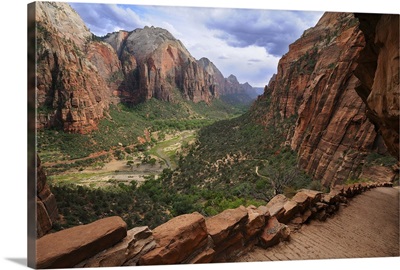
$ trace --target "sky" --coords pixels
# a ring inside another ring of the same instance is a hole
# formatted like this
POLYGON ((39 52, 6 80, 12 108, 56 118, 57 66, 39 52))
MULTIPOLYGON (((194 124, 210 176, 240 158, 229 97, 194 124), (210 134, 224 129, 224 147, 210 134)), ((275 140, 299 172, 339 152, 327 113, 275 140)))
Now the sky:
POLYGON ((313 11, 298 11, 255 9, 187 7, 177 6, 161 6, 89 3, 70 3, 85 22, 91 32, 99 36, 103 36, 109 33, 121 30, 131 31, 146 26, 160 27, 168 30, 175 38, 179 39, 196 59, 206 57, 215 64, 226 78, 231 74, 235 75, 241 84, 247 82, 254 87, 265 87, 272 75, 276 72, 279 59, 288 51, 288 46, 301 36, 305 30, 315 25, 324 12, 313 11))

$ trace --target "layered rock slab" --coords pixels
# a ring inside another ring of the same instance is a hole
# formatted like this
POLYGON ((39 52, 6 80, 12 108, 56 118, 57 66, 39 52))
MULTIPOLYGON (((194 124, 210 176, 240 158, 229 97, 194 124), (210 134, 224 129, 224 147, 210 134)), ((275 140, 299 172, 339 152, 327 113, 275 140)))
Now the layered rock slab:
POLYGON ((216 252, 214 262, 222 262, 227 260, 231 257, 236 255, 235 253, 241 250, 241 247, 244 246, 244 234, 246 230, 246 225, 248 221, 248 213, 245 207, 241 206, 241 207, 226 210, 217 215, 210 217, 206 220, 207 230, 213 241, 215 246, 214 248, 216 252))
MULTIPOLYGON (((150 265, 173 264, 181 263, 188 259, 195 254, 197 255, 204 251, 208 246, 208 234, 205 219, 200 213, 193 213, 176 217, 157 227, 153 231, 153 236, 156 243, 156 248, 142 256, 139 261, 139 265, 150 265)), ((201 257, 197 259, 201 261, 201 257)))
POLYGON ((152 233, 147 226, 142 227, 137 227, 132 229, 127 232, 127 236, 120 242, 114 246, 110 248, 99 253, 93 257, 86 261, 77 265, 77 267, 107 267, 127 265, 136 265, 138 261, 142 255, 148 252, 156 246, 152 233))
POLYGON ((37 240, 37 252, 36 256, 37 262, 36 268, 67 268, 72 267, 84 260, 89 258, 95 255, 99 252, 112 246, 122 240, 127 234, 127 225, 121 218, 116 216, 98 220, 90 224, 78 226, 54 233, 48 234, 37 240))

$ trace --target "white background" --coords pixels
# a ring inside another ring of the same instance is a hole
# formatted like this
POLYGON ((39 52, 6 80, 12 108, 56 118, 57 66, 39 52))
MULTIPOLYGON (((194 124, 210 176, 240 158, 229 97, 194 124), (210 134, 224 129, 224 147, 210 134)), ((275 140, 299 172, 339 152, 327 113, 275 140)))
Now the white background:
MULTIPOLYGON (((27 104, 27 70, 26 59, 27 55, 26 26, 27 5, 30 1, 7 0, 2 2, 0 14, 1 25, 0 40, 1 47, 0 114, 1 142, 0 155, 1 172, 0 179, 1 183, 0 196, 1 200, 0 225, 0 240, 1 244, 0 255, 0 269, 25 269, 27 254, 27 210, 26 206, 27 188, 27 128, 26 108, 27 104)), ((293 0, 282 0, 268 1, 246 0, 247 1, 219 0, 205 0, 199 1, 189 0, 183 1, 141 0, 117 1, 113 0, 105 1, 83 1, 75 0, 75 2, 90 2, 169 5, 214 7, 229 7, 279 9, 297 9, 306 10, 386 13, 400 13, 398 1, 388 0, 366 0, 362 1, 340 0, 331 1, 293 0)), ((393 269, 395 265, 400 266, 400 257, 391 258, 323 260, 259 263, 239 263, 226 265, 214 264, 206 265, 206 269, 216 269, 228 267, 232 269, 241 269, 248 267, 255 269, 313 269, 317 268, 330 269, 393 269)), ((205 269, 204 265, 186 266, 148 267, 145 269, 205 269)), ((105 269, 116 269, 114 268, 101 268, 105 269)))

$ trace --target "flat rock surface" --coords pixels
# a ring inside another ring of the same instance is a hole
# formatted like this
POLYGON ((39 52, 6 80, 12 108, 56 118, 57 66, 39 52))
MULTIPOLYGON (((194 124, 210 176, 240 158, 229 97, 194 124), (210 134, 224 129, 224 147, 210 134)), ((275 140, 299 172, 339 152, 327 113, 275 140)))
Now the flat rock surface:
POLYGON ((238 258, 236 261, 241 262, 321 259, 348 258, 385 257, 392 257, 400 255, 399 246, 399 189, 395 188, 389 188, 379 187, 371 190, 357 196, 350 200, 348 207, 342 207, 333 217, 328 219, 324 222, 316 221, 311 221, 309 225, 305 225, 298 231, 292 233, 290 241, 286 242, 282 242, 276 246, 266 249, 257 247, 252 251, 238 258))
POLYGON ((67 229, 54 233, 45 235, 45 236, 37 240, 37 268, 66 268, 71 267, 88 258, 93 256, 99 252, 114 245, 124 238, 127 234, 126 223, 119 217, 115 216, 98 220, 90 224, 78 226, 67 229))

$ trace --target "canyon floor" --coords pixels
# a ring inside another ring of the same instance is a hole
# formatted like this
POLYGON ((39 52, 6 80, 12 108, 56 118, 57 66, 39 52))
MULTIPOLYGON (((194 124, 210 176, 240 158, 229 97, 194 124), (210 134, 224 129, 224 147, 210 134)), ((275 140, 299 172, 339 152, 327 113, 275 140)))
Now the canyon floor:
MULTIPOLYGON (((123 159, 121 160, 114 158, 104 164, 99 168, 88 167, 82 170, 77 168, 73 168, 61 174, 51 176, 52 181, 60 183, 63 182, 74 183, 78 185, 83 185, 93 187, 100 187, 116 183, 122 183, 129 184, 132 180, 139 184, 145 181, 147 176, 159 176, 165 168, 175 169, 177 165, 177 155, 181 150, 182 146, 192 144, 196 137, 196 130, 185 130, 166 135, 164 139, 159 141, 151 148, 147 151, 150 157, 155 158, 157 164, 143 164, 141 161, 144 155, 143 153, 131 157, 132 162, 132 166, 127 165, 127 160, 123 159)), ((105 152, 94 153, 88 157, 72 160, 63 160, 55 162, 47 162, 43 165, 50 167, 59 164, 67 164, 79 160, 83 160, 108 154, 106 151, 105 152)), ((108 153, 113 156, 114 150, 110 150, 108 153)), ((121 146, 119 150, 125 149, 121 146)))
POLYGON ((275 261, 325 259, 381 257, 392 257, 400 255, 399 244, 400 240, 399 235, 399 188, 387 188, 381 187, 366 192, 351 199, 347 206, 341 208, 338 213, 324 222, 314 221, 307 225, 305 225, 298 231, 292 233, 288 242, 282 242, 276 246, 265 250, 261 248, 257 247, 252 251, 238 258, 236 262, 275 261))

